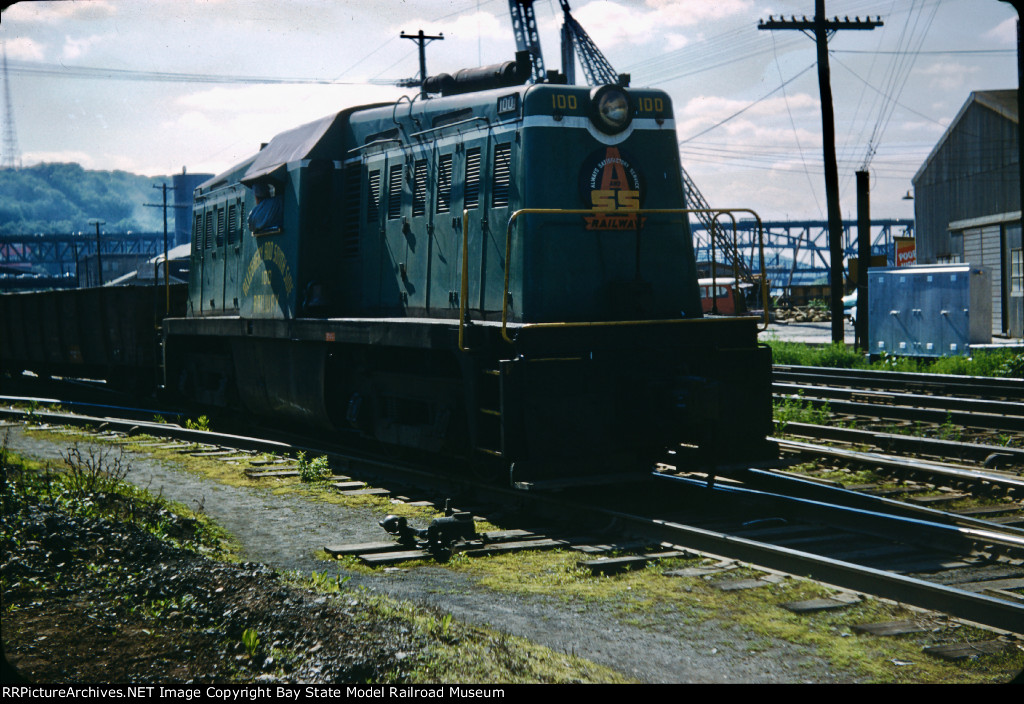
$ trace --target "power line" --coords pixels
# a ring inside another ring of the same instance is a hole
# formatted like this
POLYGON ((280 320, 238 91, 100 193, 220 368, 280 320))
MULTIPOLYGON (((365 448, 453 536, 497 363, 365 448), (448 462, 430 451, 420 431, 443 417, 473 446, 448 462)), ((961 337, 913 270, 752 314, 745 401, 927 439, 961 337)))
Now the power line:
POLYGON ((843 278, 842 223, 839 199, 839 186, 835 147, 835 131, 828 59, 828 39, 840 30, 871 30, 882 25, 881 19, 850 20, 828 19, 825 14, 825 0, 816 0, 814 17, 810 20, 805 17, 798 21, 795 17, 788 21, 784 19, 776 20, 771 15, 766 23, 763 19, 758 26, 758 30, 797 30, 812 36, 816 44, 819 85, 821 96, 823 151, 825 166, 825 186, 828 216, 831 281, 832 342, 842 343, 844 338, 842 312, 843 278))
POLYGON ((14 74, 63 78, 164 82, 240 84, 303 84, 326 85, 391 85, 393 81, 386 79, 371 79, 363 81, 344 81, 311 77, 285 77, 192 73, 184 73, 67 65, 38 62, 12 61, 9 65, 9 71, 14 74))
POLYGON ((732 114, 698 133, 678 142, 681 146, 721 126, 750 109, 785 87, 785 86, 794 81, 814 67, 813 63, 783 83, 754 101, 732 114))

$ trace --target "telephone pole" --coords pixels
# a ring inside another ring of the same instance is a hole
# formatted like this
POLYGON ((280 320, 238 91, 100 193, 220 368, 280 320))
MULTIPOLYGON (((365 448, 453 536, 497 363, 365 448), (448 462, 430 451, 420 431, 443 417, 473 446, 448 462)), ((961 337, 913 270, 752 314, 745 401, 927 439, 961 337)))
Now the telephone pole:
POLYGON ((421 96, 425 94, 423 87, 427 77, 426 64, 425 48, 427 44, 434 40, 444 40, 443 33, 437 36, 425 35, 424 30, 420 29, 417 35, 408 35, 403 31, 400 35, 401 38, 411 39, 418 44, 420 69, 419 82, 418 84, 421 89, 421 96))
POLYGON ((95 225, 96 239, 96 245, 98 286, 103 286, 102 254, 102 250, 100 232, 100 226, 106 224, 105 221, 98 219, 93 219, 88 222, 95 225))
MULTIPOLYGON (((149 207, 162 207, 163 211, 163 226, 164 280, 166 307, 166 312, 170 314, 169 291, 169 274, 168 270, 169 266, 168 229, 167 209, 168 207, 167 198, 167 192, 168 188, 174 191, 174 186, 168 187, 166 183, 152 186, 162 190, 163 198, 162 205, 145 203, 144 206, 149 207)), ((154 274, 154 283, 156 283, 157 276, 154 274)))
POLYGON ((815 15, 810 21, 805 17, 799 20, 769 17, 769 21, 759 20, 758 30, 800 30, 815 40, 817 47, 818 76, 822 113, 823 150, 825 169, 825 182, 829 229, 831 296, 832 341, 843 343, 843 268, 842 223, 839 199, 838 173, 835 146, 835 130, 828 55, 828 40, 839 30, 851 29, 860 30, 870 30, 883 25, 879 17, 851 20, 847 17, 841 20, 837 17, 830 20, 825 17, 825 0, 815 0, 815 15))

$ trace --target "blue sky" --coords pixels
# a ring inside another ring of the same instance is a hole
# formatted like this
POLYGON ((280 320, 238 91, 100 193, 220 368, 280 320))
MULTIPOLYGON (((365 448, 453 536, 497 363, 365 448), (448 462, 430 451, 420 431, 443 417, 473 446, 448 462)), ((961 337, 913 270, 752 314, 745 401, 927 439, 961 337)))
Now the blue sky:
MULTIPOLYGON (((407 91, 385 84, 418 72, 416 46, 399 33, 444 33, 426 49, 430 74, 512 59, 516 50, 506 0, 393 0, 370 2, 325 0, 86 0, 16 3, 0 15, 0 36, 9 60, 11 101, 23 164, 73 160, 90 169, 121 169, 149 175, 220 171, 250 155, 275 134, 351 105, 397 98, 407 91), (191 80, 168 80, 167 74, 190 74, 191 80)), ((825 219, 820 108, 813 41, 798 31, 759 32, 757 22, 771 15, 813 15, 814 1, 698 0, 571 0, 573 13, 618 71, 631 73, 634 85, 660 86, 674 98, 682 161, 712 206, 753 208, 767 219, 825 219)), ((873 217, 912 217, 912 203, 903 199, 915 172, 973 90, 1016 88, 1016 11, 999 0, 828 0, 828 16, 881 16, 884 26, 872 31, 839 31, 830 44, 843 215, 855 216, 854 171, 867 164, 872 176, 873 217)), ((557 0, 537 0, 535 6, 547 68, 560 68, 558 34, 562 16, 557 0)))

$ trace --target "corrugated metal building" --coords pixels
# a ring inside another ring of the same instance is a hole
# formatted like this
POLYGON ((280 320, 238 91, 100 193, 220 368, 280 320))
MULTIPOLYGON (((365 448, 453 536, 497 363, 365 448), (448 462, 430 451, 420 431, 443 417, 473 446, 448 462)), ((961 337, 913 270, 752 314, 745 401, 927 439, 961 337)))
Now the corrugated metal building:
POLYGON ((1016 89, 973 92, 913 179, 918 263, 966 262, 989 269, 992 286, 992 325, 994 334, 1008 334, 1018 338, 1024 334, 1024 263, 1022 259, 1018 149, 1019 129, 1016 89))

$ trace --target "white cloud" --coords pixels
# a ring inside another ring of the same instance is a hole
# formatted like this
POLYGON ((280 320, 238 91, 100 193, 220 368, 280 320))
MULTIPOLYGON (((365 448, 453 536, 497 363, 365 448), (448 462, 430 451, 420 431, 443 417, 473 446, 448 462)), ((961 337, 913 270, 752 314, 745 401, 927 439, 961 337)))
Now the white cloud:
POLYGON ((492 13, 481 11, 459 16, 453 20, 449 18, 438 20, 428 20, 420 18, 413 18, 393 26, 393 33, 414 34, 422 29, 426 35, 444 35, 446 39, 473 40, 478 38, 507 41, 511 36, 511 30, 506 16, 502 22, 492 13))
POLYGON ((658 13, 660 24, 674 26, 692 26, 740 14, 751 14, 755 4, 750 0, 646 0, 646 4, 658 13))
POLYGON ((45 53, 43 45, 33 39, 26 37, 16 37, 14 38, 5 40, 4 45, 8 58, 31 61, 43 60, 45 53))
MULTIPOLYGON (((306 115, 306 122, 351 106, 393 100, 408 91, 391 86, 361 85, 330 85, 320 86, 298 85, 255 85, 235 87, 218 87, 185 94, 175 101, 178 105, 206 113, 215 114, 242 115, 245 119, 253 119, 263 115, 306 115)), ((295 122, 292 127, 302 122, 295 122)))
POLYGON ((1008 46, 1012 46, 1016 43, 1017 33, 1017 18, 1008 18, 995 27, 984 34, 985 38, 1008 46))
POLYGON ((92 35, 85 37, 79 37, 65 36, 64 44, 62 50, 61 56, 65 59, 78 59, 89 52, 91 48, 109 40, 111 38, 97 35, 92 35))
POLYGON ((46 2, 19 2, 13 5, 4 12, 4 20, 15 22, 50 24, 58 24, 70 20, 93 20, 107 18, 115 15, 117 11, 114 4, 106 0, 92 0, 80 1, 46 2))
MULTIPOLYGON (((630 8, 618 3, 605 0, 599 0, 573 10, 572 14, 582 26, 598 47, 612 47, 624 42, 636 44, 652 40, 652 34, 657 28, 657 13, 630 8)), ((560 27, 562 20, 560 15, 557 20, 560 27)))
MULTIPOLYGON (((668 31, 679 28, 695 28, 708 21, 750 11, 753 3, 748 0, 719 0, 712 2, 705 0, 647 0, 642 7, 637 2, 602 0, 595 0, 584 5, 572 6, 571 13, 599 48, 612 47, 624 43, 639 45, 646 44, 662 46, 667 50, 679 49, 690 42, 686 33, 668 31)), ((551 23, 560 27, 562 23, 562 12, 556 12, 556 16, 551 23)))
MULTIPOLYGON (((197 157, 187 165, 192 172, 220 172, 256 152, 261 143, 269 142, 275 135, 354 105, 393 101, 406 92, 393 86, 324 86, 254 85, 237 87, 218 87, 185 94, 176 99, 167 114, 171 116, 158 124, 158 134, 170 136, 161 141, 177 146, 187 143, 189 153, 197 157)), ((168 163, 174 163, 182 157, 169 148, 167 156, 168 163)), ((168 172, 166 166, 152 173, 168 172)), ((153 161, 157 160, 151 153, 146 159, 153 161)))
POLYGON ((936 62, 915 72, 928 78, 930 87, 948 91, 958 89, 967 85, 971 76, 979 73, 981 69, 977 66, 970 66, 955 62, 936 62))
POLYGON ((690 43, 690 39, 684 35, 675 33, 667 33, 665 37, 666 40, 665 51, 672 51, 680 49, 686 46, 690 43))
POLYGON ((687 129, 695 131, 720 122, 746 108, 743 113, 725 123, 724 127, 738 121, 742 123, 753 117, 766 118, 786 116, 790 113, 796 114, 800 113, 817 115, 820 108, 820 99, 805 93, 797 93, 787 97, 781 96, 768 98, 753 105, 749 102, 718 96, 697 96, 689 100, 683 108, 677 111, 677 116, 685 116, 685 120, 677 117, 680 135, 685 136, 687 129))

